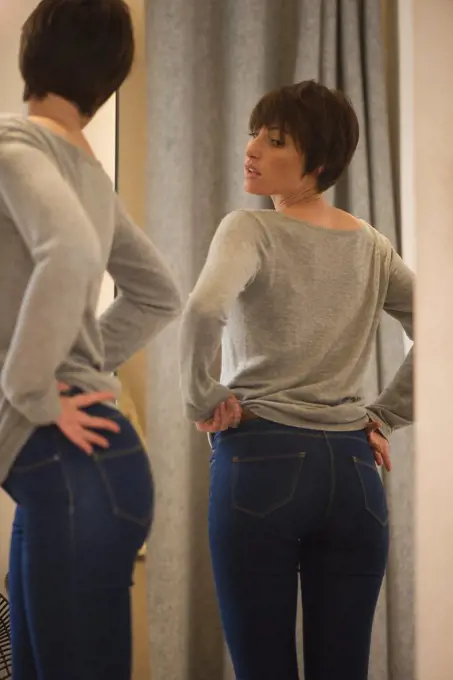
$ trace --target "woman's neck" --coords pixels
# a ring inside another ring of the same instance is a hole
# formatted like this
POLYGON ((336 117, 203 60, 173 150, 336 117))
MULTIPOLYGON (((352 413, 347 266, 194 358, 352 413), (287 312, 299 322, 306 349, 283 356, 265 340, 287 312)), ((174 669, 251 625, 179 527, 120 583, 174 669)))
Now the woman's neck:
POLYGON ((328 205, 325 200, 323 195, 319 193, 312 188, 305 188, 294 194, 285 196, 276 196, 272 197, 274 205, 276 211, 291 215, 308 214, 323 212, 328 205))
POLYGON ((63 129, 68 133, 81 133, 89 120, 82 116, 76 106, 70 102, 57 95, 50 94, 42 99, 31 99, 28 104, 28 116, 31 118, 45 119, 49 121, 63 129))
POLYGON ((89 120, 81 115, 76 106, 70 102, 56 95, 49 94, 43 100, 31 99, 28 106, 28 118, 32 121, 45 127, 55 134, 61 136, 69 142, 93 156, 94 154, 83 132, 83 131, 89 120))
POLYGON ((323 195, 317 189, 314 182, 302 182, 300 186, 292 192, 287 194, 277 195, 271 197, 276 210, 284 212, 289 209, 304 207, 310 205, 317 205, 321 202, 324 202, 323 195))
POLYGON ((276 211, 280 212, 290 217, 319 226, 335 230, 348 231, 357 231, 363 229, 363 223, 351 214, 337 208, 326 201, 323 194, 315 193, 309 194, 308 192, 303 196, 299 195, 297 200, 293 199, 283 198, 280 200, 273 198, 276 211))

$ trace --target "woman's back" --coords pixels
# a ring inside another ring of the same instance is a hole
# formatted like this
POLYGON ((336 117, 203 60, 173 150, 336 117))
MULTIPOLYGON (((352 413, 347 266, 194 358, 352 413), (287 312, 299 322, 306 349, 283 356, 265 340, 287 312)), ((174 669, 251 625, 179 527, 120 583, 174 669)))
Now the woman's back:
MULTIPOLYGON (((194 313, 210 319, 214 335, 208 333, 209 323, 196 338, 193 347, 183 349, 185 356, 195 356, 194 362, 186 369, 192 375, 196 374, 209 346, 215 344, 215 317, 220 324, 227 319, 222 342, 222 382, 248 407, 261 417, 288 425, 319 429, 352 430, 364 427, 368 419, 361 387, 383 308, 403 322, 407 331, 411 332, 412 277, 386 238, 364 222, 355 229, 335 229, 316 226, 277 211, 235 211, 223 221, 214 239, 205 269, 194 291, 186 316, 189 320, 194 313)), ((205 403, 205 384, 200 384, 197 390, 200 403, 205 403)), ((185 335, 189 340, 194 337, 189 330, 185 335)), ((189 408, 196 406, 195 399, 189 408)))
POLYGON ((0 234, 2 245, 0 256, 0 306, 2 313, 0 328, 0 479, 36 424, 53 422, 59 412, 59 396, 55 379, 86 391, 104 391, 119 395, 119 381, 111 374, 177 314, 179 299, 169 272, 160 255, 146 236, 130 219, 117 198, 110 180, 98 161, 81 149, 41 126, 19 117, 3 117, 0 121, 0 234), (101 284, 106 269, 112 276, 121 294, 99 320, 97 309, 101 284))
MULTIPOLYGON (((84 319, 85 332, 78 339, 72 352, 84 354, 89 364, 102 362, 102 344, 96 318, 96 310, 102 278, 107 265, 115 229, 116 201, 111 182, 99 163, 81 150, 44 128, 19 117, 5 117, 0 120, 0 160, 5 187, 0 198, 0 227, 2 240, 1 263, 0 269, 4 285, 0 287, 0 304, 4 313, 0 330, 0 357, 4 358, 10 345, 21 303, 37 260, 41 258, 40 247, 68 248, 71 239, 82 285, 88 280, 84 319), (72 211, 73 233, 68 235, 70 225, 61 223, 59 228, 51 222, 60 215, 70 216, 72 211), (46 199, 50 201, 46 222, 47 235, 36 211, 39 204, 44 211, 46 199)), ((65 282, 65 255, 61 252, 62 280, 55 280, 47 292, 48 296, 60 294, 65 282)), ((69 292, 78 297, 77 289, 69 292)), ((67 271, 68 282, 72 271, 67 271)))

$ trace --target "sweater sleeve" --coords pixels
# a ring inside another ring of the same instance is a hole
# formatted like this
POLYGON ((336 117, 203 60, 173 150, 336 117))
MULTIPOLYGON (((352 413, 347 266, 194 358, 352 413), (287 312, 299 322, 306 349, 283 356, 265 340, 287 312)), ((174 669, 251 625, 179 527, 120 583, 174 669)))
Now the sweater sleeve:
POLYGON ((214 380, 210 373, 220 347, 223 328, 227 321, 230 310, 240 294, 253 279, 259 270, 261 261, 259 223, 254 217, 245 211, 235 211, 227 216, 221 223, 213 239, 204 268, 184 310, 181 329, 180 350, 181 385, 186 416, 193 421, 204 421, 209 419, 216 407, 231 396, 227 387, 214 380))
POLYGON ((180 313, 181 305, 180 295, 170 272, 162 257, 148 237, 131 219, 118 198, 117 204, 115 232, 107 269, 118 288, 118 296, 100 318, 100 323, 104 346, 105 356, 104 370, 114 371, 145 345, 180 313))
POLYGON ((2 141, 0 145, 0 209, 4 210, 19 232, 29 253, 34 266, 18 314, 13 335, 0 377, 2 390, 9 403, 36 426, 55 422, 60 412, 60 403, 55 374, 58 367, 67 356, 80 330, 90 283, 100 267, 100 251, 98 239, 76 195, 62 176, 56 164, 41 151, 22 142, 2 141))
MULTIPOLYGON (((413 424, 413 347, 411 349, 391 383, 368 408, 369 418, 380 420, 382 424, 381 431, 387 439, 392 431, 413 424)), ((383 309, 400 322, 409 338, 413 340, 413 295, 414 277, 412 272, 393 248, 392 250, 388 291, 383 309)))

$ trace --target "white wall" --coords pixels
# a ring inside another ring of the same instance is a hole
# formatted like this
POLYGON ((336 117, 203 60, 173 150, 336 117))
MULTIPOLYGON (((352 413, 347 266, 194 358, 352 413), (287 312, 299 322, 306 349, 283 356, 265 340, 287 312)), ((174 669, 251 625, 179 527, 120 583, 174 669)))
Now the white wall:
MULTIPOLYGON (((0 0, 0 62, 1 68, 0 91, 0 113, 19 113, 24 112, 25 108, 21 100, 22 94, 22 84, 17 65, 17 58, 20 28, 27 16, 37 4, 37 0, 0 0)), ((115 173, 115 141, 116 115, 115 98, 112 98, 103 108, 87 130, 87 134, 95 152, 113 181, 115 173)), ((7 568, 11 524, 14 508, 8 497, 0 489, 0 591, 3 591, 3 583, 7 568)), ((113 284, 110 277, 106 276, 101 293, 99 312, 103 310, 113 299, 113 284)))

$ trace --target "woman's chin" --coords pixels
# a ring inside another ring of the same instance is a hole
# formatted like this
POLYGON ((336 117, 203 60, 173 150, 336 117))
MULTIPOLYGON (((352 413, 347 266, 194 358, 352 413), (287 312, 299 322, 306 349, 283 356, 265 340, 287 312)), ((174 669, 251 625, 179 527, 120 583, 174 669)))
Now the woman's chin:
POLYGON ((245 179, 244 184, 244 188, 245 192, 254 195, 267 195, 267 194, 263 189, 263 187, 260 187, 258 182, 255 180, 245 179))

